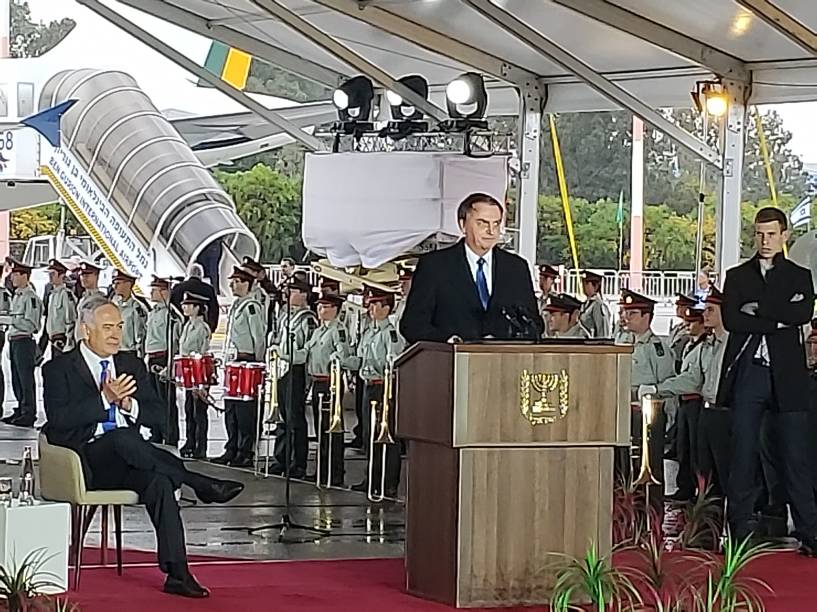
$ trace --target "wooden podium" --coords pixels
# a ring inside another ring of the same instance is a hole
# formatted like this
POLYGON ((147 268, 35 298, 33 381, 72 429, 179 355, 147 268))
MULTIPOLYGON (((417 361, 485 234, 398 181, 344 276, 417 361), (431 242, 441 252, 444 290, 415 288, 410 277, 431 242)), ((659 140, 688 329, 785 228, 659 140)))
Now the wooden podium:
POLYGON ((397 434, 408 442, 408 481, 406 555, 407 588, 411 594, 460 607, 547 603, 555 580, 555 552, 581 557, 593 540, 604 555, 611 550, 611 527, 614 447, 630 445, 630 346, 592 344, 450 344, 417 343, 398 360, 397 434))

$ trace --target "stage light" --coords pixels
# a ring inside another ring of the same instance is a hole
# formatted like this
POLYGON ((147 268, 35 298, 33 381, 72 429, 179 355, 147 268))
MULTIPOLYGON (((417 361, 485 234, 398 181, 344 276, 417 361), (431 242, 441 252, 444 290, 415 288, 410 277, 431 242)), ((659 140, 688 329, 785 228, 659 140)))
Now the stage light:
MULTIPOLYGON (((392 91, 387 91, 386 96, 391 108, 391 116, 394 121, 420 121, 423 117, 423 112, 409 103, 404 101, 401 96, 392 91)), ((419 75, 408 75, 399 79, 398 82, 424 99, 428 100, 428 83, 426 79, 419 75)))
POLYGON ((487 111, 487 93, 482 75, 470 71, 458 77, 449 83, 446 89, 446 99, 447 109, 450 120, 442 123, 441 127, 444 131, 459 132, 473 128, 482 129, 487 129, 487 123, 484 119, 487 111))
POLYGON ((367 77, 361 75, 352 78, 340 85, 333 93, 333 102, 337 108, 340 122, 366 122, 370 121, 374 91, 372 81, 367 77))

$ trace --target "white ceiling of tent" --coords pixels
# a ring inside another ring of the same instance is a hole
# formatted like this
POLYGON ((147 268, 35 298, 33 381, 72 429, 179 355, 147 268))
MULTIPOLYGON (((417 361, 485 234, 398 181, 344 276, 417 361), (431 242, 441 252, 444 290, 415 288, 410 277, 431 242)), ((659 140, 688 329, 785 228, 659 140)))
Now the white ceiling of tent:
MULTIPOLYGON (((547 111, 598 110, 617 107, 596 91, 483 16, 461 0, 362 0, 358 11, 354 0, 275 0, 395 77, 416 73, 424 75, 432 86, 441 86, 471 67, 447 57, 444 50, 434 52, 324 5, 341 3, 362 18, 376 10, 420 24, 543 78, 548 84, 547 111)), ((606 5, 626 9, 700 43, 700 57, 706 57, 706 45, 746 64, 753 76, 752 103, 817 100, 817 57, 741 5, 737 0, 607 0, 606 5)), ((689 105, 694 82, 711 76, 711 69, 659 46, 657 39, 648 41, 562 6, 571 4, 571 0, 492 0, 496 4, 653 107, 689 105)), ((123 0, 124 3, 185 27, 183 20, 167 8, 184 9, 203 27, 216 26, 212 37, 230 42, 224 34, 235 32, 285 49, 294 54, 342 74, 354 74, 354 70, 269 15, 249 0, 123 0)), ((817 3, 813 0, 775 0, 775 5, 806 26, 817 29, 817 3)), ((509 111, 508 96, 498 96, 491 109, 494 114, 509 111)))

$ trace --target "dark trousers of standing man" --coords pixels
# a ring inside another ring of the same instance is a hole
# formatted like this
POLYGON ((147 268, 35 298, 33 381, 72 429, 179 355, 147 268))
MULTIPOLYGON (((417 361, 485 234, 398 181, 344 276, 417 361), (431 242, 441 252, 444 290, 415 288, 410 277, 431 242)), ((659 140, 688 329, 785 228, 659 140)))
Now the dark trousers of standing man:
MULTIPOLYGON (((161 400, 161 404, 164 408, 160 427, 152 431, 151 442, 162 443, 174 446, 178 444, 179 437, 178 416, 175 399, 175 387, 169 382, 168 378, 172 373, 172 365, 166 369, 167 363, 167 353, 153 353, 148 356, 148 368, 152 385, 157 396, 161 400), (160 375, 155 372, 164 370, 164 374, 160 375)), ((135 352, 131 354, 136 358, 135 352)))
MULTIPOLYGON (((331 461, 332 467, 331 486, 342 486, 344 482, 344 437, 343 432, 333 433, 328 432, 333 410, 333 398, 330 393, 330 382, 328 376, 324 378, 313 378, 312 391, 312 410, 315 432, 320 443, 318 447, 320 470, 315 469, 319 483, 326 483, 330 458, 329 448, 331 439, 331 461), (320 405, 321 398, 323 402, 321 415, 320 405)), ((343 413, 341 409, 341 428, 343 423, 343 413)))
POLYGON ((758 469, 760 453, 760 434, 764 418, 768 414, 772 421, 779 451, 781 478, 790 504, 795 527, 802 536, 813 537, 817 534, 817 508, 813 492, 808 407, 805 397, 802 411, 779 411, 774 394, 771 368, 757 364, 749 355, 745 355, 737 365, 739 369, 734 389, 734 406, 731 418, 731 462, 728 489, 728 519, 733 534, 742 539, 751 531, 750 523, 758 493, 758 469))
POLYGON ((353 435, 353 439, 349 446, 361 449, 365 447, 365 443, 363 434, 364 406, 365 382, 360 376, 358 372, 354 372, 355 380, 355 405, 356 423, 352 431, 353 435))
MULTIPOLYGON (((234 399, 225 399, 225 424, 227 432, 227 440, 222 462, 238 467, 252 467, 255 457, 259 403, 257 399, 253 399, 246 401, 234 399)), ((236 361, 243 362, 255 362, 254 355, 241 353, 237 356, 236 361)))
POLYGON ((308 433, 306 415, 306 371, 304 365, 294 365, 278 382, 279 404, 281 408, 281 422, 276 426, 275 435, 274 457, 279 470, 287 465, 287 455, 289 455, 290 474, 301 479, 305 474, 307 465, 308 447, 308 433))
POLYGON ((698 468, 701 474, 708 478, 712 487, 711 491, 712 495, 725 499, 730 467, 730 415, 728 409, 724 407, 706 405, 701 409, 698 425, 698 468))
POLYGON ((189 451, 194 458, 201 459, 206 458, 207 452, 209 422, 208 419, 208 407, 207 403, 191 391, 185 391, 185 412, 186 440, 183 450, 189 451))
MULTIPOLYGON (((389 409, 388 424, 391 435, 395 440, 395 444, 381 444, 376 442, 372 447, 370 444, 373 431, 375 442, 381 434, 384 385, 380 383, 367 383, 365 388, 364 401, 363 437, 368 459, 372 462, 371 476, 372 480, 371 490, 375 494, 384 494, 388 496, 395 496, 399 487, 401 470, 401 462, 400 445, 395 436, 396 416, 394 408, 394 399, 389 409), (386 450, 385 473, 385 483, 382 492, 381 487, 383 457, 383 450, 384 446, 386 450), (371 407, 373 401, 377 402, 378 409, 376 417, 378 421, 373 423, 371 407)), ((368 470, 366 476, 368 478, 368 470)))
POLYGON ((166 573, 171 573, 172 566, 178 564, 186 567, 185 536, 175 492, 183 483, 190 484, 190 478, 196 476, 185 470, 183 462, 170 453, 155 447, 143 440, 135 428, 120 428, 107 433, 84 447, 84 454, 91 472, 91 486, 95 489, 120 489, 125 488, 136 491, 145 506, 156 532, 159 567, 166 573))
POLYGON ((698 458, 698 423, 703 399, 698 395, 682 396, 680 401, 677 420, 677 435, 676 440, 677 458, 679 466, 676 482, 678 490, 674 497, 681 500, 690 500, 694 497, 697 488, 698 458))
POLYGON ((10 361, 13 391, 18 403, 17 413, 20 419, 26 422, 22 424, 33 425, 36 418, 36 390, 34 373, 37 344, 31 337, 10 338, 10 361))

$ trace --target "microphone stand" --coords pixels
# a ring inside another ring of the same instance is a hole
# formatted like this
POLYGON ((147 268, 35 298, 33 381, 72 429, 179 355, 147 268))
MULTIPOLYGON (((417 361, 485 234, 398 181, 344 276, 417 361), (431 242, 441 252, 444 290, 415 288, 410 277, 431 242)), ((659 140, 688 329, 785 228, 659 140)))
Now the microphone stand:
MULTIPOLYGON (((285 542, 286 533, 293 530, 299 530, 311 533, 320 538, 330 535, 329 530, 310 526, 295 522, 292 518, 291 491, 291 477, 292 457, 294 445, 294 432, 292 411, 294 395, 293 375, 295 366, 290 362, 286 392, 287 400, 284 407, 285 423, 285 458, 284 462, 285 474, 285 501, 283 514, 278 522, 247 529, 248 535, 254 535, 263 531, 278 530, 278 542, 285 542)), ((292 310, 289 306, 289 298, 292 288, 293 277, 289 276, 285 279, 286 319, 288 354, 292 360, 294 345, 294 338, 292 327, 292 310)), ((315 538, 289 540, 294 543, 311 541, 315 538)))

